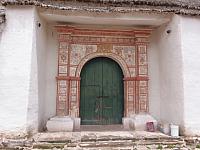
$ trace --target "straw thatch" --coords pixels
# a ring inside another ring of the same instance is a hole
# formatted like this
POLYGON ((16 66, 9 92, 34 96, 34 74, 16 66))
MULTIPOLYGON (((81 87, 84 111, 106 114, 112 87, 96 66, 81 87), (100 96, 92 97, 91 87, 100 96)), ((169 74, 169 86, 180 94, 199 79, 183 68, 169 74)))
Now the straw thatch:
POLYGON ((100 12, 108 12, 106 13, 113 12, 125 13, 128 12, 135 12, 135 11, 139 12, 143 11, 144 12, 168 13, 182 14, 187 15, 200 15, 200 0, 1 0, 2 5, 6 6, 7 5, 34 5, 40 7, 52 9, 58 9, 72 11, 79 11, 100 12))

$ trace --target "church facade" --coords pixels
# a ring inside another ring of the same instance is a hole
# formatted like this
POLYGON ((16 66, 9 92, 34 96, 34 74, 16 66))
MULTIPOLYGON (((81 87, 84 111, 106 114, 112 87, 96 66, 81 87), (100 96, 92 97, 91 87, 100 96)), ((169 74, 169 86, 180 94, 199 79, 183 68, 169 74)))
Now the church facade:
POLYGON ((80 130, 80 125, 123 125, 124 129, 137 130, 145 130, 146 122, 154 122, 155 126, 159 123, 175 124, 180 127, 181 135, 200 135, 199 103, 200 75, 199 66, 200 18, 200 3, 194 0, 189 4, 183 0, 181 4, 177 2, 147 1, 85 1, 14 1, 4 0, 0 11, 0 87, 0 133, 7 134, 25 135, 46 130, 50 131, 73 131, 80 130))

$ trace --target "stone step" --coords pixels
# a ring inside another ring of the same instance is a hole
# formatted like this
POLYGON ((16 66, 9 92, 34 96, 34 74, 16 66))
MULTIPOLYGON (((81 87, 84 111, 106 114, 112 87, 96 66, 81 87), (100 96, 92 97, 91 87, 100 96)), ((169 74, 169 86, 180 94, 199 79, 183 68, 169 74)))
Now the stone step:
POLYGON ((131 147, 133 146, 127 147, 99 147, 93 148, 95 147, 89 148, 83 148, 76 146, 78 147, 65 147, 64 150, 192 150, 190 149, 185 147, 179 148, 181 147, 174 147, 160 146, 154 145, 156 146, 137 146, 131 147))
MULTIPOLYGON (((86 144, 86 142, 78 144, 76 147, 84 149, 100 150, 107 149, 114 149, 119 150, 123 149, 130 150, 135 150, 152 149, 150 150, 157 149, 179 149, 179 150, 184 148, 186 146, 184 146, 185 144, 181 142, 182 143, 176 143, 178 142, 172 143, 159 143, 161 142, 155 143, 148 143, 148 144, 144 142, 145 143, 141 142, 136 143, 129 141, 118 141, 112 142, 109 141, 105 142, 93 142, 95 143, 87 142, 86 144)), ((66 145, 65 148, 67 150, 69 150, 74 147, 70 145, 66 145)))
POLYGON ((84 142, 91 141, 100 141, 119 140, 133 140, 131 141, 146 140, 157 141, 158 139, 164 141, 164 140, 168 141, 172 140, 173 141, 179 140, 177 141, 183 140, 179 137, 177 137, 177 138, 162 134, 163 133, 147 132, 142 131, 136 132, 125 131, 121 131, 119 132, 61 132, 43 133, 39 133, 33 137, 34 141, 39 142, 71 142, 80 141, 84 142))
POLYGON ((48 133, 41 133, 37 134, 34 138, 35 143, 34 143, 33 147, 38 149, 47 148, 51 149, 55 147, 64 149, 68 150, 79 149, 89 149, 93 150, 108 149, 110 150, 115 149, 128 149, 126 150, 132 149, 136 147, 138 148, 139 147, 143 149, 150 147, 152 149, 157 148, 161 145, 164 147, 169 147, 180 148, 184 147, 185 143, 183 139, 179 137, 177 138, 168 136, 158 132, 150 132, 138 131, 140 132, 132 131, 125 131, 103 132, 98 132, 84 131, 82 132, 70 132, 48 133))
POLYGON ((178 140, 179 139, 173 140, 164 140, 156 139, 158 140, 153 139, 152 141, 148 139, 146 140, 118 140, 96 141, 92 141, 66 142, 59 143, 51 142, 40 142, 34 143, 33 148, 42 149, 48 149, 57 148, 70 150, 71 149, 92 149, 96 150, 103 149, 131 149, 139 147, 148 148, 148 147, 152 149, 153 148, 159 148, 159 146, 171 148, 182 148, 185 146, 185 142, 182 139, 178 140))
POLYGON ((78 146, 76 147, 65 147, 64 150, 132 150, 135 148, 131 146, 125 147, 92 147, 82 148, 78 146))
MULTIPOLYGON (((78 144, 80 147, 84 148, 99 147, 121 147, 132 146, 134 143, 130 140, 126 140, 128 141, 105 141, 89 142, 82 142, 78 144)), ((70 146, 70 144, 67 145, 70 146)))
POLYGON ((164 140, 156 139, 158 140, 153 139, 152 141, 147 139, 148 140, 136 140, 118 140, 98 141, 79 141, 71 142, 73 141, 57 142, 52 142, 54 141, 48 142, 36 142, 32 141, 32 143, 28 143, 28 146, 25 142, 25 141, 19 143, 19 141, 10 141, 6 143, 9 143, 5 146, 8 148, 15 148, 19 147, 35 149, 68 149, 91 149, 95 150, 106 149, 131 149, 135 147, 136 148, 140 147, 147 148, 149 147, 150 149, 157 148, 160 146, 164 147, 182 148, 185 146, 185 142, 182 140, 164 140))
POLYGON ((110 150, 115 149, 127 150, 136 148, 137 149, 156 149, 160 147, 170 148, 170 147, 182 149, 185 145, 185 141, 180 137, 176 138, 165 135, 160 133, 138 132, 114 132, 71 132, 43 133, 39 133, 33 137, 29 139, 19 140, 14 140, 4 139, 1 144, 3 144, 2 147, 12 148, 21 147, 29 148, 34 149, 60 149, 65 150, 63 149, 69 150, 77 149, 85 150, 83 149, 93 150, 97 150, 106 149, 110 150))
MULTIPOLYGON (((35 149, 53 149, 54 148, 59 149, 63 149, 67 143, 57 143, 43 142, 39 142, 37 143, 33 143, 33 144, 32 148, 35 149)), ((73 145, 72 147, 74 147, 73 145)))

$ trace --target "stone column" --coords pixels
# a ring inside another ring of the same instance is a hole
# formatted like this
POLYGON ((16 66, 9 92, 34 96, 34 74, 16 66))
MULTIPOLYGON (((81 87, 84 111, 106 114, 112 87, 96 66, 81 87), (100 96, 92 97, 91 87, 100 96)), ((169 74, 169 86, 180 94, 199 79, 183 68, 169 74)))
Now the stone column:
POLYGON ((147 46, 149 42, 148 40, 149 34, 140 33, 136 33, 136 46, 137 52, 136 57, 137 61, 136 86, 136 113, 148 113, 148 104, 149 106, 148 99, 148 68, 147 51, 147 46))

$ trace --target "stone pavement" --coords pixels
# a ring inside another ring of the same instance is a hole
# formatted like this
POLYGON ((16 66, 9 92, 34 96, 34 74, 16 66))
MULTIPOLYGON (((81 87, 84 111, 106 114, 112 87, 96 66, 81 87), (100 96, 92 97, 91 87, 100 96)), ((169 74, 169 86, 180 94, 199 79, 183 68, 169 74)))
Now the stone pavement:
POLYGON ((59 148, 62 148, 66 150, 73 150, 71 149, 84 150, 86 149, 91 150, 106 150, 104 149, 111 150, 119 150, 147 149, 155 149, 163 147, 174 148, 180 148, 184 147, 184 141, 180 138, 173 138, 171 137, 158 132, 154 132, 136 131, 133 132, 129 131, 110 131, 105 132, 97 131, 86 131, 82 132, 60 133, 40 133, 34 136, 34 139, 35 143, 33 144, 33 148, 45 148, 44 146, 51 148, 53 148, 55 143, 65 143, 59 148))
POLYGON ((163 149, 184 150, 193 149, 199 146, 194 144, 196 140, 188 138, 187 141, 190 142, 193 148, 186 147, 186 143, 184 139, 180 137, 176 138, 165 135, 159 132, 134 131, 80 131, 78 132, 61 132, 49 133, 43 132, 45 133, 39 133, 30 138, 18 139, 1 138, 0 143, 1 148, 4 149, 12 148, 13 149, 45 149, 76 150, 146 150, 153 149, 151 150, 163 149))

